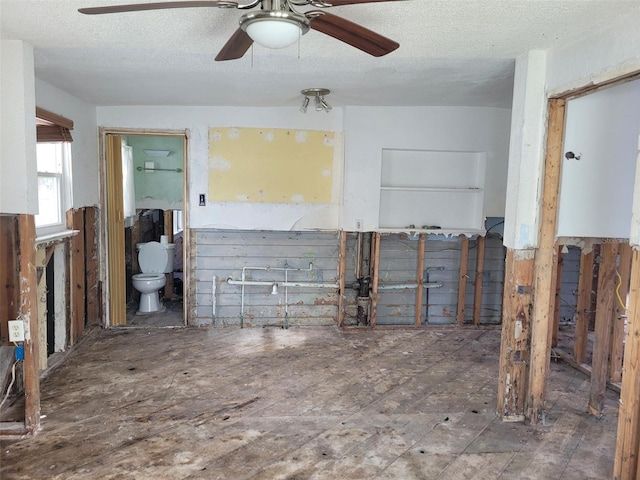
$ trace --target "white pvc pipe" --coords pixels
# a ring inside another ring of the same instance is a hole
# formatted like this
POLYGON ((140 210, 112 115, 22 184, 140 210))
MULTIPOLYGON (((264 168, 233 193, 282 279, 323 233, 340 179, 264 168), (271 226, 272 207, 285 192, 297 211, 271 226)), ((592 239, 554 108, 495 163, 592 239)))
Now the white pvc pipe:
POLYGON ((338 283, 324 283, 302 282, 289 282, 267 281, 235 280, 228 278, 227 283, 231 285, 254 286, 273 286, 274 284, 280 287, 291 287, 314 288, 339 288, 338 283))

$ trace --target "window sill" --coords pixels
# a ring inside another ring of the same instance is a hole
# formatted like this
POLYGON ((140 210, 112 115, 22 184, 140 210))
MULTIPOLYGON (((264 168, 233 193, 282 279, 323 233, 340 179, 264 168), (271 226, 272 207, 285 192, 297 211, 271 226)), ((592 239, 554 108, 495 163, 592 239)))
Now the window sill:
POLYGON ((63 230, 58 232, 40 235, 36 237, 35 244, 36 242, 36 247, 40 248, 44 246, 48 246, 55 243, 61 242, 65 240, 78 234, 80 232, 77 230, 63 230))

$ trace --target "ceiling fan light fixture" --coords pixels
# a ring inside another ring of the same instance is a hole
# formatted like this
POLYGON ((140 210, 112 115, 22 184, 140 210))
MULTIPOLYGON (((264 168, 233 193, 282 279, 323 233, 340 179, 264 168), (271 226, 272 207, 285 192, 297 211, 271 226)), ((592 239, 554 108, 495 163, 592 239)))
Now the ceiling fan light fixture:
POLYGON ((310 27, 310 22, 305 16, 294 12, 277 10, 278 11, 261 11, 248 13, 242 16, 240 20, 240 28, 246 32, 253 41, 267 48, 278 49, 287 47, 295 43, 301 36, 309 31, 310 27))

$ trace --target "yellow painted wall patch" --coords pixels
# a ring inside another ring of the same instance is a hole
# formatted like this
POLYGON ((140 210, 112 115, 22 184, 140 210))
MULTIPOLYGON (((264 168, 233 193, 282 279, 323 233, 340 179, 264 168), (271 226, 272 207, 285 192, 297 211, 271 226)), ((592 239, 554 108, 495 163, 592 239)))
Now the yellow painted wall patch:
POLYGON ((216 202, 312 203, 328 204, 332 202, 332 195, 334 164, 334 133, 324 131, 251 128, 210 128, 209 133, 209 200, 216 202))

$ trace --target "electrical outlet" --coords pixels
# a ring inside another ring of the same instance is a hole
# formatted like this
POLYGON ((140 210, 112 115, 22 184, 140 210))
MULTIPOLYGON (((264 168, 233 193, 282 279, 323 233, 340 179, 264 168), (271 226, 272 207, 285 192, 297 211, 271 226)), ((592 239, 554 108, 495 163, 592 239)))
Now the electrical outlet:
POLYGON ((13 320, 8 322, 9 334, 9 342, 24 342, 25 340, 24 322, 21 320, 13 320))
POLYGON ((357 231, 362 231, 363 227, 363 219, 356 219, 355 222, 355 227, 357 231))

